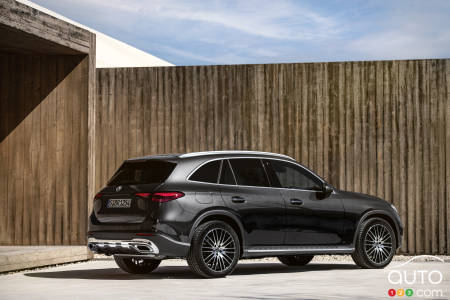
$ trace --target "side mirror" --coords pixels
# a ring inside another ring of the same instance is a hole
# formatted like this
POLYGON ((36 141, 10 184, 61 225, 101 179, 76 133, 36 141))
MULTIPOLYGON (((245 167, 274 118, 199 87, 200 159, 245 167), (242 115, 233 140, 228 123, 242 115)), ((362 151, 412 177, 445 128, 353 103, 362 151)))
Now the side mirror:
POLYGON ((323 193, 327 195, 327 196, 331 194, 333 192, 333 188, 329 185, 326 183, 324 183, 323 188, 323 193))

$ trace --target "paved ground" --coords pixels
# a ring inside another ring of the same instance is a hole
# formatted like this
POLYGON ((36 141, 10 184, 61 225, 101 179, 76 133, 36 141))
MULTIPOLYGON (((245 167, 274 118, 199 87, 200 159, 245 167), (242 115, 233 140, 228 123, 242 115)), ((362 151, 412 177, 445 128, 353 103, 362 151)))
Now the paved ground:
POLYGON ((112 299, 253 299, 369 299, 390 298, 387 293, 390 288, 401 289, 413 288, 414 297, 401 297, 401 299, 447 299, 450 295, 450 262, 413 262, 400 266, 406 262, 400 261, 392 262, 388 269, 380 270, 364 270, 357 268, 350 260, 332 261, 316 260, 306 267, 298 268, 286 267, 275 260, 245 260, 240 262, 234 273, 226 278, 216 279, 201 279, 192 274, 183 260, 168 260, 163 262, 155 272, 145 275, 132 275, 122 272, 112 260, 102 259, 92 261, 32 271, 25 271, 12 274, 0 275, 0 299, 104 299, 108 297, 112 299), (416 285, 392 284, 388 282, 389 272, 396 270, 391 279, 397 281, 402 273, 406 274, 408 280, 412 282, 416 270, 416 285), (431 280, 435 282, 439 280, 439 271, 443 276, 443 281, 437 285, 421 284, 421 274, 425 275, 425 283, 429 280, 427 275, 433 271, 431 280), (433 293, 435 297, 417 297, 419 293, 433 293), (444 297, 439 297, 440 290, 444 297))

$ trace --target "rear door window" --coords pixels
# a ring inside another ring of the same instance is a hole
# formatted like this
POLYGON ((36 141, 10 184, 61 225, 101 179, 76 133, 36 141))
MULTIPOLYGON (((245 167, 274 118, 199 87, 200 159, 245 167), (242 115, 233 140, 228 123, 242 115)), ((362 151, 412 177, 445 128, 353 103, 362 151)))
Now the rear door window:
POLYGON ((230 167, 228 160, 223 160, 223 161, 220 178, 220 184, 236 185, 236 182, 233 174, 230 167))
POLYGON ((110 180, 107 186, 125 185, 148 184, 161 183, 165 181, 175 168, 176 164, 171 162, 156 160, 151 160, 147 161, 134 162, 128 161, 122 164, 122 165, 116 172, 110 180))
POLYGON ((230 159, 231 166, 233 170, 238 185, 255 186, 269 186, 268 180, 263 167, 262 162, 258 159, 230 159))
POLYGON ((189 180, 210 183, 217 183, 221 160, 215 160, 215 161, 209 162, 203 165, 194 172, 189 178, 189 180))

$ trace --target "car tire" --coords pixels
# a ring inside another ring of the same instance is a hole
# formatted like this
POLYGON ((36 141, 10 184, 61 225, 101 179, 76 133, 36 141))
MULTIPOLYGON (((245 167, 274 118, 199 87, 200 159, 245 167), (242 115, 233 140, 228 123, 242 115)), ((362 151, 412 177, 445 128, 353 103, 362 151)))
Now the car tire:
POLYGON ((239 239, 234 229, 226 223, 221 221, 208 221, 198 226, 195 230, 191 240, 191 245, 187 260, 189 266, 193 272, 202 277, 209 278, 224 277, 233 272, 236 266, 240 256, 240 244, 239 239))
POLYGON ((363 222, 358 231, 356 239, 355 251, 352 255, 352 258, 356 264, 362 268, 368 269, 369 268, 383 268, 389 264, 394 256, 396 251, 396 239, 395 234, 390 224, 383 219, 377 218, 371 218, 363 222))
POLYGON ((141 274, 150 273, 158 267, 162 260, 157 260, 137 258, 127 257, 114 256, 114 259, 118 266, 124 271, 128 273, 135 274, 141 274))
POLYGON ((292 255, 290 256, 279 256, 278 259, 280 262, 288 266, 303 266, 307 264, 313 259, 314 255, 292 255))

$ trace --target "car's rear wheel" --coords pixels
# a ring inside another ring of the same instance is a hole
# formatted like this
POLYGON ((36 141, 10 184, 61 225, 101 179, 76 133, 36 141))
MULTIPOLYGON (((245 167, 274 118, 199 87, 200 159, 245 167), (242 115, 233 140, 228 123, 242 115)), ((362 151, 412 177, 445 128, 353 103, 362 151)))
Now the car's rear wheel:
POLYGON ((352 257, 355 263, 362 268, 383 268, 389 264, 395 254, 396 248, 396 240, 394 231, 388 222, 379 218, 375 218, 364 221, 359 230, 358 235, 356 240, 355 251, 352 255, 352 257))
POLYGON ((192 271, 201 276, 206 278, 219 277, 223 277, 231 273, 235 268, 240 256, 240 245, 238 236, 232 227, 221 221, 209 221, 200 225, 196 228, 191 241, 191 247, 189 252, 187 261, 192 271))
POLYGON ((290 256, 280 256, 278 257, 279 261, 288 266, 303 266, 307 264, 313 259, 314 255, 292 255, 290 256))
POLYGON ((149 273, 156 269, 160 265, 161 260, 155 260, 138 258, 114 256, 115 261, 120 268, 124 271, 133 274, 142 274, 149 273))

